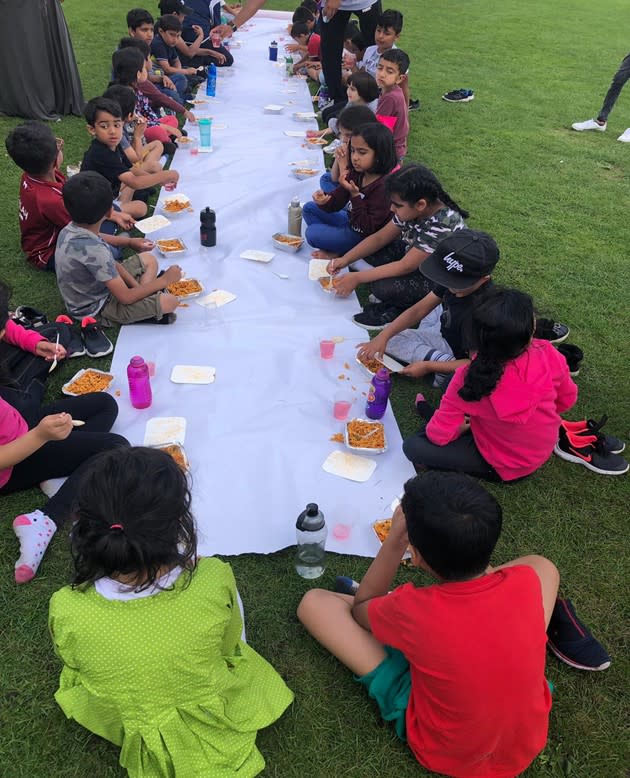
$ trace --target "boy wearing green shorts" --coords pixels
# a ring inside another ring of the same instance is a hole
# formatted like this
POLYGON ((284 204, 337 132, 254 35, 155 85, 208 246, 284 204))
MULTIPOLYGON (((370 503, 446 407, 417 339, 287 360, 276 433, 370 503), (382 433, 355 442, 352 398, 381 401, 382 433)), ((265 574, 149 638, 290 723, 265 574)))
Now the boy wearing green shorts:
POLYGON ((488 562, 501 532, 502 510, 495 498, 476 482, 463 475, 433 471, 409 480, 392 522, 391 530, 353 597, 335 592, 311 589, 300 602, 298 616, 308 631, 350 669, 379 705, 383 718, 394 723, 399 737, 407 741, 417 760, 427 769, 447 775, 471 778, 507 778, 522 773, 545 746, 551 705, 550 689, 545 678, 546 633, 556 602, 560 575, 552 562, 540 556, 526 556, 492 569, 488 562), (408 547, 413 564, 437 578, 439 583, 418 588, 410 582, 388 592, 408 547))
POLYGON ((167 324, 174 322, 178 298, 164 291, 168 285, 181 280, 181 267, 174 265, 158 277, 158 261, 151 253, 145 252, 131 256, 120 263, 115 262, 111 253, 98 234, 101 225, 111 212, 113 197, 110 182, 97 172, 87 171, 73 176, 63 186, 64 204, 72 220, 59 234, 55 255, 55 268, 58 286, 68 313, 76 320, 95 320, 104 327, 143 321, 167 324))

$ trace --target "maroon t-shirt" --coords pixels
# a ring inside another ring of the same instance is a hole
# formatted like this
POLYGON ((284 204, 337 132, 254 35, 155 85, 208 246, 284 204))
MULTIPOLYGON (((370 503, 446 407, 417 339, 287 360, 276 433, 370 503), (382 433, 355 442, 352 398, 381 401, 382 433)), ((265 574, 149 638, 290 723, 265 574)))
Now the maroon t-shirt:
POLYGON ((55 173, 55 182, 43 181, 24 172, 20 182, 19 205, 19 221, 21 236, 21 245, 28 261, 38 269, 46 269, 48 263, 54 254, 58 235, 61 229, 72 220, 63 203, 62 188, 66 179, 58 169, 55 173))
MULTIPOLYGON (((381 117, 395 117, 395 122, 393 130, 394 139, 397 157, 399 161, 407 154, 407 139, 409 131, 408 113, 408 109, 403 91, 399 86, 395 86, 392 90, 386 93, 382 94, 378 101, 376 112, 377 119, 381 117)), ((386 127, 390 124, 385 121, 386 127)))

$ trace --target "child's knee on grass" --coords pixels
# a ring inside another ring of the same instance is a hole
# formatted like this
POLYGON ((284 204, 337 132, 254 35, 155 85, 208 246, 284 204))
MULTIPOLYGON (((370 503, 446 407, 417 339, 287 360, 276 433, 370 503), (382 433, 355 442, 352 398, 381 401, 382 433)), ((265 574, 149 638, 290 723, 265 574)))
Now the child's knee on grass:
POLYGON ((492 569, 497 570, 502 568, 520 565, 531 567, 536 573, 540 580, 546 626, 548 626, 558 594, 560 579, 560 574, 555 564, 545 557, 538 555, 530 555, 521 557, 492 569))

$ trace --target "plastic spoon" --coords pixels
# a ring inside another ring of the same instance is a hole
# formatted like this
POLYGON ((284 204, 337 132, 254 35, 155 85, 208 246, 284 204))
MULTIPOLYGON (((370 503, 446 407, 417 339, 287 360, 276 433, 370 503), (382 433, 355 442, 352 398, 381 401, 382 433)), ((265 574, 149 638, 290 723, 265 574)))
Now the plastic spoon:
POLYGON ((50 367, 48 373, 51 373, 56 367, 58 363, 57 356, 57 350, 59 343, 59 331, 57 334, 55 346, 55 355, 50 367))

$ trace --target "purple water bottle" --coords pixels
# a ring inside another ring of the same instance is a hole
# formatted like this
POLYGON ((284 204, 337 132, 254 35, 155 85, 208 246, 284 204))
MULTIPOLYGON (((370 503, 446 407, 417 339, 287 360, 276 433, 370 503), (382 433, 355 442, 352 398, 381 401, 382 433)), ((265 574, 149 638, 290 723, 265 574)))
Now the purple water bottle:
POLYGON ((380 419, 384 416, 388 400, 392 387, 392 383, 389 371, 385 368, 380 368, 372 379, 368 394, 365 411, 367 417, 374 420, 380 419))
POLYGON ((143 358, 139 356, 133 356, 127 368, 127 373, 131 403, 134 408, 141 409, 148 408, 152 402, 152 394, 149 373, 149 369, 143 358))

